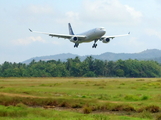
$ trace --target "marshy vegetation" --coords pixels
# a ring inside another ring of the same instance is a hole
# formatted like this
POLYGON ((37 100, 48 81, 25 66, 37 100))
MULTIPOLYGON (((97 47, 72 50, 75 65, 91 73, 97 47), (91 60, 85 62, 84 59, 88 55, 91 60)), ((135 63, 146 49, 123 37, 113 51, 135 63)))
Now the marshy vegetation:
POLYGON ((161 78, 0 78, 0 119, 24 119, 36 119, 58 119, 56 120, 65 119, 80 120, 84 119, 95 120, 121 120, 125 119, 130 120, 142 120, 161 119, 161 92, 160 94, 161 86, 161 78))

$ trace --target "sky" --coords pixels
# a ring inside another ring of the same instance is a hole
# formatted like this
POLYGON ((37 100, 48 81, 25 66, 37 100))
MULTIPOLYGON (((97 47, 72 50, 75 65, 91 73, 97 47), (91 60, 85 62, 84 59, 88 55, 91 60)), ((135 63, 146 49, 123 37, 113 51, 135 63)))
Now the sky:
POLYGON ((106 52, 121 53, 136 53, 141 52, 148 49, 157 49, 161 50, 161 0, 0 0, 0 64, 3 64, 5 61, 18 63, 34 57, 60 54, 65 53, 70 53, 80 55, 98 55, 106 52), (34 33, 32 33, 27 29, 29 28, 35 31, 64 34, 69 34, 67 23, 71 23, 73 29, 76 34, 82 33, 91 29, 98 27, 105 27, 106 31, 106 35, 117 35, 131 33, 129 36, 124 37, 120 37, 112 39, 109 43, 105 44, 100 41, 97 42, 98 45, 96 49, 92 48, 93 42, 80 44, 78 48, 74 48, 74 44, 67 39, 56 38, 52 38, 47 35, 34 33))

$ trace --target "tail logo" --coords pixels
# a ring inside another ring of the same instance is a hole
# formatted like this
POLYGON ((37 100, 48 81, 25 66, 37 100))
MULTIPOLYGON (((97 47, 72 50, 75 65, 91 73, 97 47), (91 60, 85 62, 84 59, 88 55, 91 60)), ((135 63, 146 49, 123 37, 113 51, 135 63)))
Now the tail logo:
POLYGON ((74 32, 73 31, 70 23, 68 23, 69 33, 70 35, 74 35, 74 32))

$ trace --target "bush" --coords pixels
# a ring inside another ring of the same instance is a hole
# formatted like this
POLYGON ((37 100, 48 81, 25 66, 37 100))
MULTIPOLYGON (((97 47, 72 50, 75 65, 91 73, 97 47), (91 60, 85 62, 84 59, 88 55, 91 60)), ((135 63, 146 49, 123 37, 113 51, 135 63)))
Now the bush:
POLYGON ((140 116, 138 117, 151 119, 153 118, 151 113, 148 111, 144 111, 138 115, 140 116))
POLYGON ((17 104, 16 107, 18 107, 26 109, 27 107, 25 104, 21 103, 17 104))
POLYGON ((148 106, 140 108, 138 111, 139 112, 147 111, 152 113, 156 113, 160 111, 160 108, 158 106, 152 105, 150 106, 148 106))
POLYGON ((96 77, 95 73, 91 71, 87 72, 87 73, 82 76, 84 77, 96 77))
POLYGON ((22 117, 27 116, 27 110, 21 107, 9 106, 5 107, 7 106, 1 106, 0 104, 0 117, 22 117))
POLYGON ((133 107, 129 105, 117 105, 113 107, 112 110, 113 111, 129 111, 127 112, 131 111, 135 111, 134 107, 133 107))
POLYGON ((140 96, 136 95, 127 95, 123 98, 126 100, 133 101, 146 100, 150 97, 144 95, 142 96, 141 94, 140 96))
POLYGON ((71 107, 74 108, 82 108, 82 105, 79 103, 74 103, 76 104, 72 104, 71 107))
POLYGON ((149 97, 144 95, 144 96, 141 97, 141 100, 148 100, 149 98, 149 97))
POLYGON ((161 115, 158 115, 156 118, 156 120, 161 120, 161 115))
POLYGON ((84 106, 86 107, 83 107, 83 112, 84 114, 88 114, 92 112, 92 108, 88 106, 84 106))
POLYGON ((58 105, 60 106, 58 107, 66 107, 70 108, 72 106, 70 104, 64 101, 58 105))

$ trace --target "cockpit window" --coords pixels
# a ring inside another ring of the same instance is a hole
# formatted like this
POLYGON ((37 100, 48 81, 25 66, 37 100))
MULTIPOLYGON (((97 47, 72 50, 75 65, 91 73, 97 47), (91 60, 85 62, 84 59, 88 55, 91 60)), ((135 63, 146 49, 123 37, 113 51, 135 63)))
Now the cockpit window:
POLYGON ((104 30, 103 26, 101 29, 100 27, 100 30, 104 30))

